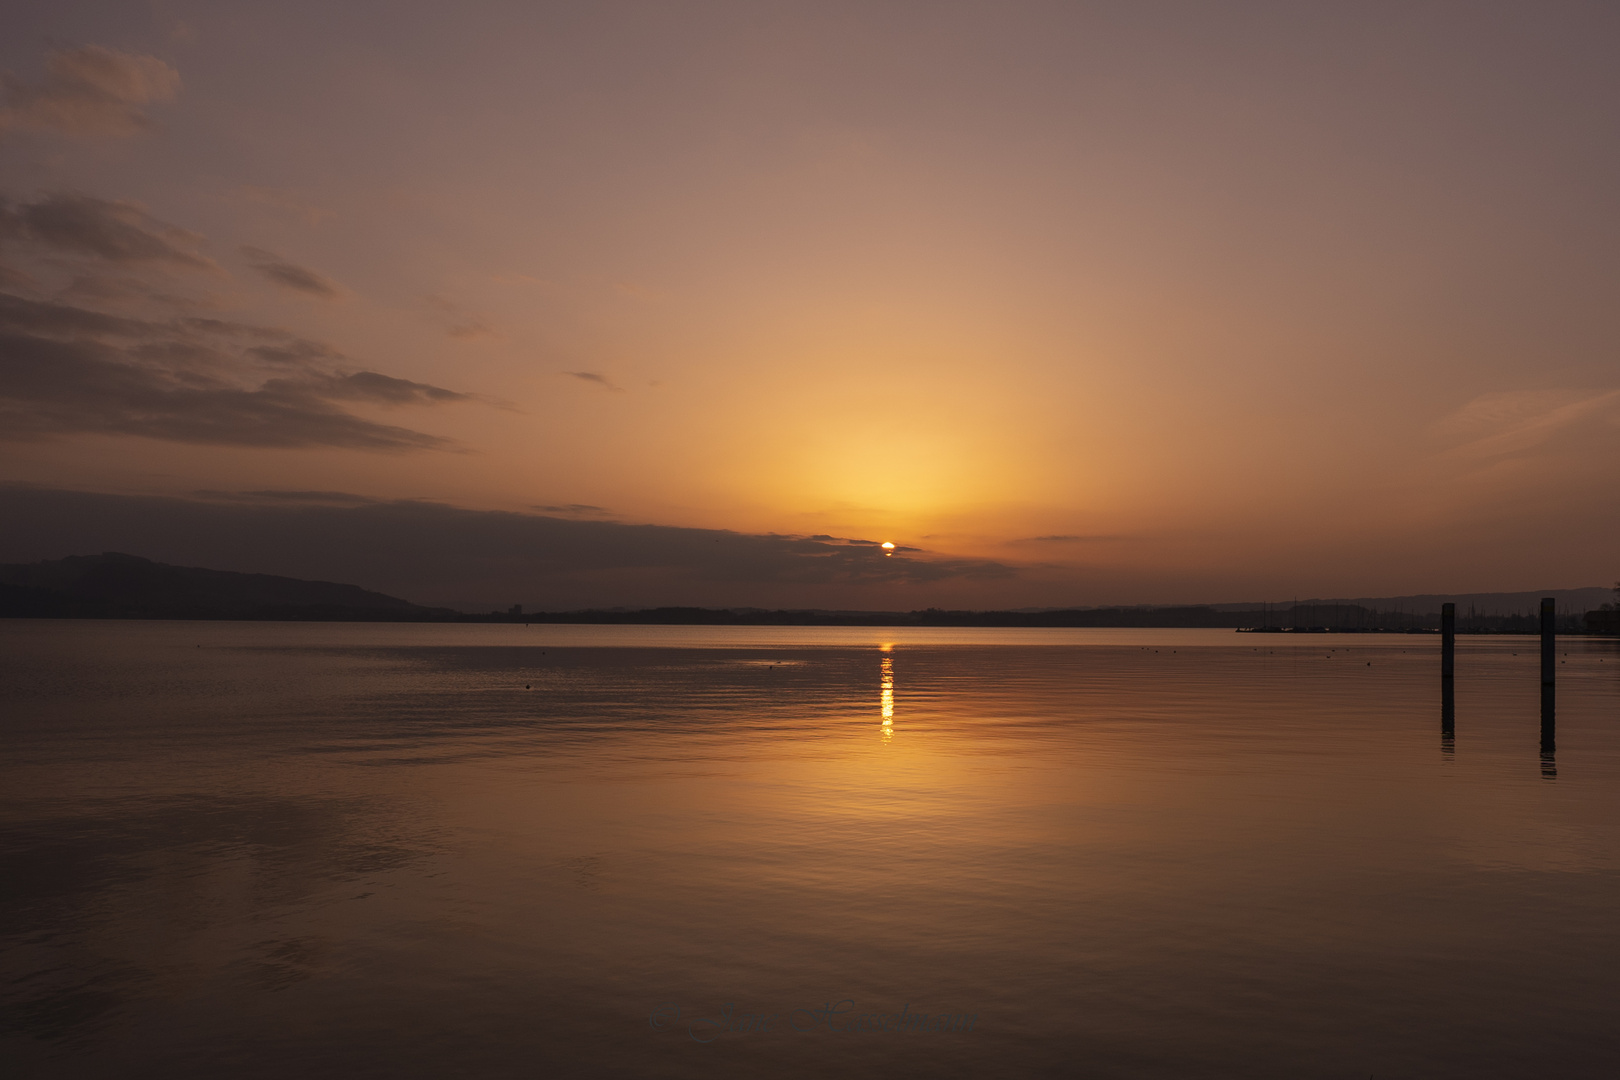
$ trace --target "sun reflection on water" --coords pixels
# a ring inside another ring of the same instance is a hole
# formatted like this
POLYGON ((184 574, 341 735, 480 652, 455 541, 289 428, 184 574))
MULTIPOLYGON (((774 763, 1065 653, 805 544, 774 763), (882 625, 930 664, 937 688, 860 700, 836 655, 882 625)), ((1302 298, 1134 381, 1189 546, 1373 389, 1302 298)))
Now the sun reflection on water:
POLYGON ((894 682, 892 644, 884 644, 880 647, 883 654, 881 662, 881 682, 880 703, 882 735, 885 742, 893 737, 894 697, 894 682))

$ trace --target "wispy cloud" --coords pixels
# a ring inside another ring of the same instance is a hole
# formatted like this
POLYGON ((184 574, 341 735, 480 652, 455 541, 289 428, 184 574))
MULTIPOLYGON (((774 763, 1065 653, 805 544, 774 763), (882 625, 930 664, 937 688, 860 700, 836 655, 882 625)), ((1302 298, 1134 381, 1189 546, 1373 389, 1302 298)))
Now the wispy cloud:
POLYGON ((446 336, 462 340, 499 336, 483 316, 467 311, 457 304, 441 296, 430 295, 422 298, 418 306, 444 325, 446 336))
POLYGON ((331 400, 365 401, 393 405, 422 405, 471 400, 470 395, 427 384, 397 378, 370 371, 362 371, 349 374, 320 373, 310 372, 301 374, 302 385, 318 388, 322 397, 331 400))
POLYGON ((1436 435, 1451 444, 1447 455, 1462 460, 1484 461, 1527 454, 1571 436, 1594 423, 1608 430, 1620 424, 1620 389, 1551 389, 1502 392, 1478 396, 1434 425, 1436 435))
POLYGON ((127 53, 92 45, 70 50, 53 51, 48 55, 43 80, 32 84, 7 73, 0 76, 6 104, 0 111, 0 133, 10 130, 53 130, 73 135, 131 135, 153 127, 144 106, 173 100, 180 89, 180 73, 157 57, 127 53))
POLYGON ((451 448, 448 440, 352 414, 342 403, 420 407, 467 400, 467 394, 365 370, 346 370, 348 360, 330 347, 298 337, 285 330, 212 319, 183 318, 160 321, 106 313, 75 305, 0 293, 0 438, 14 440, 87 433, 123 434, 191 443, 269 447, 329 446, 386 451, 451 448))
POLYGON ((268 208, 280 214, 292 217, 307 224, 314 225, 336 216, 332 210, 316 205, 298 194, 287 190, 255 186, 245 186, 236 190, 236 196, 243 201, 268 208))
POLYGON ((271 282, 294 291, 324 299, 336 299, 343 293, 337 283, 310 269, 290 262, 264 249, 244 245, 239 250, 248 261, 250 266, 271 282))
POLYGON ((72 254, 90 256, 114 264, 165 263, 186 268, 219 271, 217 264, 196 250, 203 240, 199 235, 156 220, 137 202, 105 200, 70 192, 59 192, 30 203, 12 204, 0 201, 0 234, 72 254))
POLYGON ((494 336, 494 330, 480 319, 474 318, 451 325, 446 331, 447 335, 451 337, 464 340, 485 337, 494 336))
MULTIPOLYGON (((352 407, 424 407, 471 400, 465 393, 372 371, 330 346, 279 327, 195 315, 185 295, 198 270, 225 277, 224 271, 200 252, 203 237, 155 219, 137 204, 62 191, 19 204, 0 198, 0 238, 9 241, 6 254, 28 257, 39 278, 14 269, 5 277, 11 291, 0 290, 0 440, 25 440, 81 434, 120 434, 199 444, 286 448, 320 446, 382 451, 456 448, 446 439, 356 414, 352 407), (72 278, 53 292, 44 282, 72 278)), ((321 276, 259 249, 247 248, 259 269, 281 285, 314 295, 333 296, 338 288, 321 276)))
MULTIPOLYGON (((335 405, 336 400, 397 402, 393 389, 380 395, 357 375, 311 373, 245 386, 234 380, 228 356, 202 342, 187 348, 120 348, 84 338, 65 340, 0 331, 0 438, 19 440, 81 433, 122 434, 189 443, 283 448, 321 446, 382 451, 450 448, 448 440, 354 415, 335 405)), ((417 401, 430 400, 432 388, 410 385, 417 401)))
POLYGON ((615 384, 606 376, 598 372, 582 371, 569 371, 562 373, 571 377, 598 385, 606 389, 617 392, 622 392, 622 388, 615 384))

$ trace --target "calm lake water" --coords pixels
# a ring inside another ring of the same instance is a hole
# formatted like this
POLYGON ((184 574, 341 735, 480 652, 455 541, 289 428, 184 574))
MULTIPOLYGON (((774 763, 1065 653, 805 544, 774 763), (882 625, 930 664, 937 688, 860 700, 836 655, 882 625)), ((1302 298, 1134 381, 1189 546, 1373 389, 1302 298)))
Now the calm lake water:
POLYGON ((1437 638, 1179 631, 654 628, 0 621, 0 927, 4 933, 1 1065, 10 1076, 1138 1077, 1609 1077, 1620 1074, 1620 661, 1616 641, 1561 641, 1555 755, 1542 753, 1537 646, 1527 637, 1460 640, 1453 740, 1443 739, 1437 638))

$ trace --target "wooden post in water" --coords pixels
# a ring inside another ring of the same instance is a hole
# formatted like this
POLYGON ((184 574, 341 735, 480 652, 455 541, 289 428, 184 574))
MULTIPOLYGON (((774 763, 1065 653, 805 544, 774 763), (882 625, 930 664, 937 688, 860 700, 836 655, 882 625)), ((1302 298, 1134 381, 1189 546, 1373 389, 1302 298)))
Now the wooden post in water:
POLYGON ((1455 729, 1454 725, 1455 709, 1454 668, 1455 640, 1455 603, 1443 603, 1441 614, 1442 647, 1441 652, 1442 696, 1442 750, 1449 755, 1454 751, 1455 729))
POLYGON ((1441 660, 1441 674, 1443 679, 1450 679, 1454 677, 1456 605, 1449 602, 1442 605, 1441 618, 1442 643, 1441 660))
POLYGON ((1441 745, 1444 753, 1449 756, 1455 751, 1455 696, 1454 679, 1442 679, 1441 745))
POLYGON ((1541 686, 1550 687, 1555 684, 1556 668, 1556 602, 1554 597, 1546 597, 1541 600, 1540 613, 1541 648, 1541 686))
POLYGON ((1556 598, 1546 597, 1541 600, 1540 614, 1541 634, 1541 724, 1540 755, 1542 777, 1556 779, 1555 753, 1556 749, 1555 693, 1556 663, 1556 598))
POLYGON ((1555 688, 1550 684, 1544 684, 1541 689, 1540 763, 1542 777, 1549 779, 1556 779, 1556 739, 1555 688))

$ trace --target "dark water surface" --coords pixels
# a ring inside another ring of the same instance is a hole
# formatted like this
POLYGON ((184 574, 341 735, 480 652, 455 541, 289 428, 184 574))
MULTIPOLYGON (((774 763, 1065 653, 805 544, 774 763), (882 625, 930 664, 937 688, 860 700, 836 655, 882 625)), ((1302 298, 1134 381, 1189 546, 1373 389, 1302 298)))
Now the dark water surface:
POLYGON ((1542 754, 1537 654, 1531 638, 1462 639, 1452 742, 1443 740, 1435 637, 1237 635, 1227 631, 921 631, 0 621, 1 1065, 9 1076, 555 1076, 1608 1077, 1620 1074, 1620 663, 1615 641, 1562 641, 1555 753, 1542 754))

